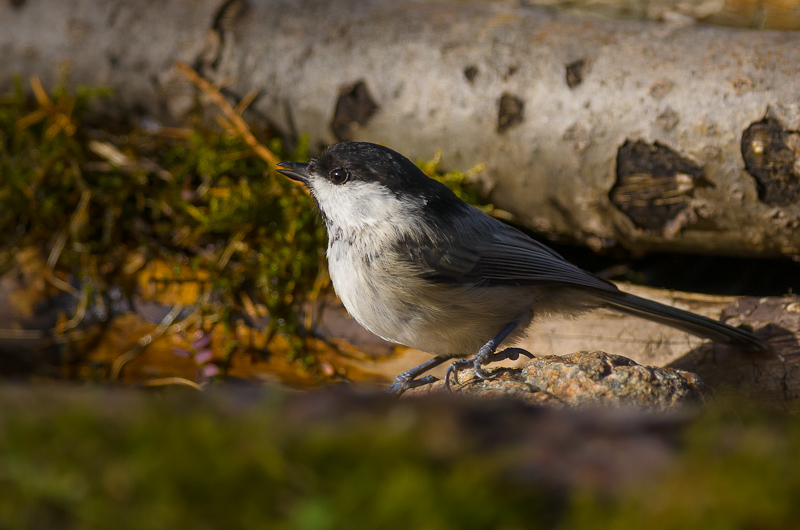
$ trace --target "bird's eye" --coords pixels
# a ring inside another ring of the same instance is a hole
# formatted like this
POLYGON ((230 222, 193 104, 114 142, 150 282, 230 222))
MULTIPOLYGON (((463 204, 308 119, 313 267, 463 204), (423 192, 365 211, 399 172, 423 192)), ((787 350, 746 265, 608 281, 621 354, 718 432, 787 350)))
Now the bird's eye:
POLYGON ((348 181, 350 177, 350 174, 348 170, 343 168, 336 168, 330 172, 330 179, 332 183, 337 184, 342 184, 348 181))

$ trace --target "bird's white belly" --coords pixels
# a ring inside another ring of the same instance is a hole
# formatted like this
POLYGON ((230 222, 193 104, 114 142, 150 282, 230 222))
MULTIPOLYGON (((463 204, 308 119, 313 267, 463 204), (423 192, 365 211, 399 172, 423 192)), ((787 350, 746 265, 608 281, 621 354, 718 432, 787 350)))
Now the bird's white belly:
POLYGON ((368 330, 384 339, 438 355, 471 356, 485 343, 511 322, 518 322, 519 327, 509 338, 509 342, 523 334, 532 317, 531 303, 514 295, 509 288, 479 288, 433 283, 375 261, 368 264, 362 259, 352 257, 357 254, 345 243, 329 247, 329 268, 334 288, 351 316, 368 330))

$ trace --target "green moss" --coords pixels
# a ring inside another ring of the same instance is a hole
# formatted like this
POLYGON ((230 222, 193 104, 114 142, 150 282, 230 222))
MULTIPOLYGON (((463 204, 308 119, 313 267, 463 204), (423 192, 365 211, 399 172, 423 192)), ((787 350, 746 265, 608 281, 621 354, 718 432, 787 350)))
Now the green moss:
MULTIPOLYGON (((40 528, 115 529, 180 528, 248 528, 515 529, 558 528, 624 529, 792 529, 800 513, 797 497, 800 492, 800 422, 796 417, 730 414, 717 403, 696 418, 684 433, 675 433, 674 456, 661 473, 640 477, 633 486, 609 493, 546 485, 532 470, 545 455, 531 455, 508 438, 509 431, 486 432, 476 423, 467 429, 453 428, 461 408, 453 401, 451 410, 439 409, 437 419, 425 414, 426 400, 388 405, 383 399, 353 400, 334 395, 295 397, 277 394, 233 399, 221 393, 180 399, 115 392, 81 392, 47 389, 5 389, 0 394, 0 527, 8 530, 40 528)), ((565 440, 566 448, 553 447, 553 458, 562 458, 574 444, 565 440)), ((582 459, 572 457, 572 465, 581 465, 582 459)), ((620 443, 632 442, 622 433, 620 443)))
MULTIPOLYGON (((110 287, 120 285, 129 290, 134 281, 125 272, 126 260, 134 253, 148 260, 164 260, 172 274, 152 280, 166 284, 203 278, 209 288, 200 305, 205 318, 228 322, 247 311, 244 296, 269 314, 269 332, 281 332, 306 366, 314 362, 303 349, 298 319, 302 299, 323 285, 325 234, 312 200, 291 181, 275 173, 238 137, 199 125, 187 134, 145 130, 115 124, 113 133, 90 125, 86 119, 93 99, 109 95, 108 90, 81 88, 72 94, 57 86, 50 97, 40 90, 36 98, 26 97, 19 81, 13 93, 0 95, 0 250, 0 273, 9 269, 16 248, 36 247, 54 259, 55 271, 88 297, 88 306, 99 305, 110 287)), ((464 184, 471 175, 456 171, 440 173, 437 159, 421 164, 425 172, 447 184, 464 200, 479 205, 479 197, 464 184)), ((309 139, 301 136, 293 152, 286 152, 280 139, 262 134, 260 139, 283 160, 308 161, 309 139)))
MULTIPOLYGON (((324 232, 310 198, 288 180, 270 172, 266 163, 255 156, 243 141, 218 130, 196 129, 187 137, 167 137, 128 127, 115 134, 81 123, 92 100, 107 91, 82 89, 71 95, 57 87, 49 103, 26 97, 19 82, 14 93, 0 96, 0 247, 6 250, 0 263, 6 271, 16 248, 36 246, 49 255, 59 237, 67 238, 62 251, 56 254, 56 269, 74 285, 93 284, 98 297, 120 280, 126 257, 135 252, 173 264, 175 272, 189 262, 196 275, 209 277, 211 295, 203 309, 206 315, 219 314, 221 306, 242 312, 242 294, 267 308, 272 326, 290 337, 297 333, 298 300, 311 291, 323 261, 324 232), (53 128, 56 123, 69 123, 71 127, 53 128)), ((270 144, 282 158, 298 160, 308 157, 308 141, 303 138, 294 154, 285 152, 275 137, 270 144)))
POLYGON ((688 429, 679 459, 655 481, 625 491, 613 500, 592 496, 579 496, 573 516, 575 527, 614 529, 643 528, 658 530, 676 530, 781 529, 794 527, 800 515, 800 452, 800 421, 796 418, 762 411, 738 399, 727 401, 719 399, 688 429))
POLYGON ((417 164, 423 171, 427 175, 445 184, 449 188, 462 200, 479 208, 487 213, 493 211, 493 206, 487 203, 474 186, 470 186, 470 180, 481 171, 483 170, 483 164, 479 164, 467 172, 465 172, 455 169, 443 173, 439 168, 442 156, 442 151, 437 151, 433 159, 429 160, 418 160, 417 164))
POLYGON ((502 468, 492 466, 493 458, 433 456, 420 439, 424 435, 415 424, 397 425, 397 418, 353 417, 344 426, 316 420, 306 424, 290 417, 281 399, 264 399, 249 405, 204 399, 182 400, 134 399, 105 394, 84 394, 79 400, 63 396, 55 407, 46 405, 47 398, 42 394, 27 402, 32 413, 4 415, 0 421, 0 527, 11 530, 34 528, 117 529, 180 528, 273 529, 380 528, 453 529, 486 528, 542 528, 534 516, 544 508, 539 488, 509 488, 502 468))

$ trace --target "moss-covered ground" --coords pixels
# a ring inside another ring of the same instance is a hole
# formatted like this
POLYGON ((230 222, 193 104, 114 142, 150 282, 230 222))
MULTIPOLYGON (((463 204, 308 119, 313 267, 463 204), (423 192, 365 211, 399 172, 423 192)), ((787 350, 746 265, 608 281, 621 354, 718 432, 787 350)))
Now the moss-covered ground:
MULTIPOLYGON (((635 479, 608 487, 599 476, 603 453, 621 451, 616 467, 625 467, 628 459, 647 467, 647 452, 625 446, 625 438, 647 429, 646 422, 596 422, 572 427, 567 413, 559 421, 509 405, 493 404, 489 411, 476 404, 415 400, 389 401, 378 395, 235 393, 149 395, 134 391, 5 386, 0 393, 0 529, 159 529, 163 528, 290 529, 378 528, 385 529, 495 529, 576 528, 605 529, 793 529, 800 514, 800 420, 764 415, 715 402, 688 423, 664 428, 668 456, 656 451, 652 458, 659 461, 656 472, 628 470, 635 479), (573 463, 563 470, 564 484, 552 470, 560 460, 573 463), (563 445, 546 445, 535 440, 563 437, 563 445)), ((636 448, 650 448, 646 439, 636 448)))
MULTIPOLYGON (((0 94, 0 275, 27 267, 29 275, 46 281, 25 295, 31 313, 57 299, 61 309, 56 326, 41 332, 61 349, 61 375, 86 380, 137 380, 172 376, 200 384, 233 371, 242 377, 243 369, 264 357, 287 359, 300 374, 292 377, 308 382, 332 377, 336 371, 320 367, 317 353, 324 348, 311 314, 316 299, 330 291, 324 256, 326 236, 312 200, 300 186, 273 171, 276 160, 308 161, 309 147, 303 136, 288 143, 267 128, 251 128, 240 116, 247 102, 233 110, 215 89, 187 68, 183 70, 225 108, 196 107, 195 122, 186 128, 165 127, 146 119, 110 124, 91 113, 92 104, 111 94, 107 89, 85 88, 69 91, 60 86, 47 91, 37 80, 19 81, 13 93, 0 94), (160 304, 166 311, 149 323, 124 314, 134 299, 160 304), (176 367, 175 355, 188 359, 176 367)), ((468 175, 458 171, 440 172, 438 158, 420 163, 428 174, 443 181, 465 200, 478 204, 478 196, 463 185, 468 175)))

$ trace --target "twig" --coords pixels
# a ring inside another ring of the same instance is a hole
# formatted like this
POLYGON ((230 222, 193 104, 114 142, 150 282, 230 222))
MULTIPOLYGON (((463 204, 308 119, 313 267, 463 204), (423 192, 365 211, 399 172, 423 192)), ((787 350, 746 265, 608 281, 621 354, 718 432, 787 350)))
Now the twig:
POLYGON ((203 387, 195 382, 184 378, 176 377, 167 377, 163 378, 153 379, 142 382, 143 386, 152 387, 161 386, 176 385, 187 386, 199 391, 203 392, 203 387))
MULTIPOLYGON (((212 100, 222 112, 240 136, 255 153, 273 168, 281 161, 267 147, 257 141, 246 122, 228 102, 218 89, 200 75, 185 63, 178 62, 175 67, 192 83, 196 86, 212 100)), ((252 100, 252 96, 247 95, 243 101, 252 100)), ((245 106, 240 103, 241 108, 245 106)))
POLYGON ((50 118, 52 122, 47 128, 45 132, 45 138, 52 138, 59 132, 63 130, 67 135, 71 136, 76 132, 77 125, 71 116, 74 109, 75 101, 62 98, 55 104, 47 94, 38 77, 34 75, 30 80, 32 90, 40 108, 33 112, 21 118, 17 121, 16 126, 19 130, 23 130, 45 119, 50 118))
POLYGON ((153 331, 140 338, 137 344, 132 348, 117 358, 112 365, 110 376, 111 380, 117 380, 122 369, 126 364, 140 355, 142 351, 156 339, 163 335, 167 331, 174 320, 183 309, 183 304, 176 304, 162 320, 158 327, 153 331))
POLYGON ((81 322, 84 317, 88 302, 88 297, 85 292, 79 290, 54 275, 55 266, 65 245, 70 234, 75 232, 85 221, 86 210, 91 198, 91 193, 86 189, 82 194, 78 205, 70 221, 68 230, 62 231, 58 236, 49 255, 45 272, 45 278, 53 285, 57 288, 69 293, 76 297, 79 301, 78 307, 74 316, 57 330, 56 334, 60 334, 75 327, 81 322))

